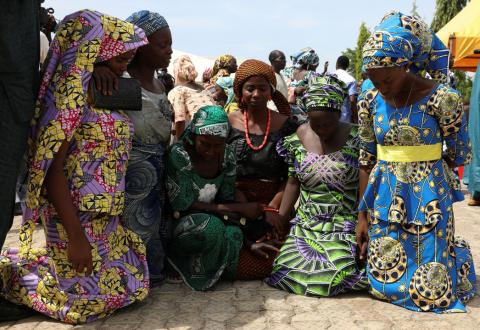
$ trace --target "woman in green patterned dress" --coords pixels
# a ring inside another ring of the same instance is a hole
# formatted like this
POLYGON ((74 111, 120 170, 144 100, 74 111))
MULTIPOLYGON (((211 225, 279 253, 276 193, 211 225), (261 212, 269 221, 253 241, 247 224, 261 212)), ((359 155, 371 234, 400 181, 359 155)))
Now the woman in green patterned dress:
POLYGON ((286 221, 300 195, 300 200, 296 215, 290 222, 292 226, 289 234, 274 263, 272 274, 266 281, 270 285, 296 294, 318 296, 333 296, 346 291, 364 289, 367 285, 365 272, 357 266, 356 257, 355 227, 357 220, 356 208, 357 204, 359 171, 358 163, 359 151, 359 140, 356 126, 339 121, 341 114, 341 107, 345 98, 345 85, 335 76, 327 75, 323 77, 314 77, 310 78, 306 94, 303 98, 310 122, 299 127, 297 132, 281 140, 277 147, 279 154, 285 158, 289 169, 289 177, 280 208, 280 214, 286 221))
MULTIPOLYGON (((251 219, 256 219, 263 214, 263 209, 259 203, 235 203, 236 158, 233 150, 225 144, 229 129, 228 117, 221 106, 204 106, 198 110, 178 143, 170 148, 167 158, 167 189, 170 202, 174 212, 173 234, 168 260, 174 269, 179 272, 186 284, 194 290, 208 290, 221 278, 232 280, 236 277, 240 251, 243 241, 242 231, 238 225, 228 224, 237 220, 240 225, 251 219)), ((253 243, 250 249, 254 252, 276 249, 266 242, 253 243)))

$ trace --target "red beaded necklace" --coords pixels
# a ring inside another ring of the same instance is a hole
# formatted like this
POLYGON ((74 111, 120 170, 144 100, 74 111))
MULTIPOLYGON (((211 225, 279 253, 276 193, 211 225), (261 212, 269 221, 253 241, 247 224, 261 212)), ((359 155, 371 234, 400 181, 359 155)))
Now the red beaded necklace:
POLYGON ((249 136, 248 127, 248 117, 247 112, 248 112, 245 108, 244 113, 244 131, 247 145, 253 150, 256 151, 262 150, 265 146, 267 142, 270 131, 271 123, 271 113, 270 109, 267 108, 268 117, 266 131, 264 139, 261 145, 259 146, 254 146, 251 141, 249 136))

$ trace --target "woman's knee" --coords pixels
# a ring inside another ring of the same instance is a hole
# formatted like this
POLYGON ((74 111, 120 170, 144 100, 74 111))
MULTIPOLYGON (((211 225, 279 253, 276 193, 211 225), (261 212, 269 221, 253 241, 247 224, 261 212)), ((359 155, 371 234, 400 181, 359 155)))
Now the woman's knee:
POLYGON ((184 218, 179 221, 181 221, 174 230, 174 233, 172 241, 172 249, 180 253, 196 253, 213 248, 223 242, 225 234, 225 226, 219 218, 206 214, 196 214, 184 218))

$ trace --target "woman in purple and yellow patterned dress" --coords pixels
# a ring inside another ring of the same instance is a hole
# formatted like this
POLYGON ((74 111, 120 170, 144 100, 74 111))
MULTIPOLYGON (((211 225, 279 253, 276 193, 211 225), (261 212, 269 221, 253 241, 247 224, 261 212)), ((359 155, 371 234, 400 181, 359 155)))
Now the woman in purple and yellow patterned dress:
POLYGON ((143 31, 131 24, 97 12, 85 10, 67 16, 62 23, 51 46, 44 73, 29 141, 29 170, 26 207, 20 235, 20 249, 9 249, 0 258, 2 294, 10 301, 27 306, 50 317, 69 323, 89 322, 106 316, 118 309, 145 298, 148 293, 149 281, 144 245, 136 235, 121 224, 124 200, 125 172, 131 146, 132 124, 123 113, 91 107, 87 95, 92 74, 99 68, 107 66, 120 77, 138 47, 148 43, 143 31), (45 229, 46 247, 38 250, 31 247, 34 226, 41 221, 45 229))

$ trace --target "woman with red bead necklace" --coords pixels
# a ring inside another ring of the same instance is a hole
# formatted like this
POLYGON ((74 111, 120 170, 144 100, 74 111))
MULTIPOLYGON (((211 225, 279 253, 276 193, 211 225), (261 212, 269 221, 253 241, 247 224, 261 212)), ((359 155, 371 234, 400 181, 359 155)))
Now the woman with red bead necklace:
MULTIPOLYGON (((271 66, 263 62, 251 59, 242 63, 236 73, 234 84, 234 91, 240 109, 229 115, 229 121, 232 127, 227 142, 235 150, 237 161, 237 176, 236 185, 238 198, 246 202, 256 202, 264 205, 264 213, 263 218, 272 229, 259 240, 255 242, 248 239, 249 235, 245 235, 244 247, 241 251, 237 271, 237 277, 243 279, 263 278, 270 274, 273 260, 273 254, 278 251, 279 243, 278 239, 282 239, 288 230, 278 216, 278 211, 287 179, 287 168, 286 164, 276 151, 276 144, 282 138, 296 131, 297 126, 290 118, 290 106, 281 93, 275 90, 276 78, 271 66), (269 109, 266 104, 270 100, 274 101, 278 112, 269 109), (260 241, 265 244, 254 244, 260 241)), ((265 232, 265 226, 257 225, 258 231, 265 232)))

